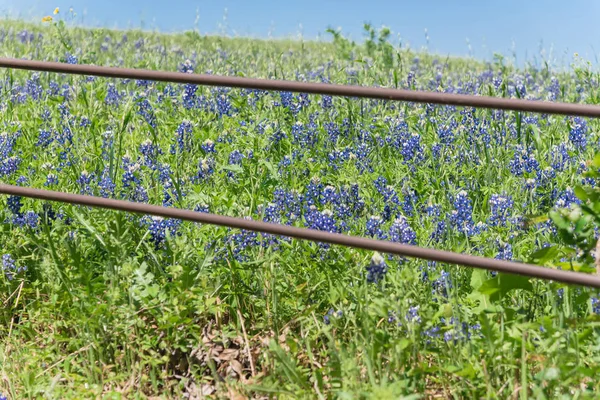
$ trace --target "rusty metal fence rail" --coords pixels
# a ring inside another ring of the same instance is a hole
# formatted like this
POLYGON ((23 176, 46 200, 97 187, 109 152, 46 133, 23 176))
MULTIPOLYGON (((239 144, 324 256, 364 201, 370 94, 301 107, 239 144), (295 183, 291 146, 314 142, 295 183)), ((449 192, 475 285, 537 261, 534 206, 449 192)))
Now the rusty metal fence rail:
POLYGON ((0 58, 0 67, 18 69, 113 78, 135 79, 212 86, 232 87, 265 90, 299 92, 303 93, 351 97, 355 97, 445 105, 465 106, 551 114, 558 114, 599 118, 600 114, 600 106, 580 104, 560 103, 532 100, 499 98, 495 97, 444 93, 346 85, 249 78, 148 70, 73 64, 5 58, 0 58))
MULTIPOLYGON (((361 237, 338 234, 303 228, 199 212, 112 199, 0 184, 0 193, 31 198, 163 217, 254 231, 381 252, 391 254, 502 272, 596 288, 600 288, 600 276, 570 271, 553 269, 530 264, 493 259, 361 237)), ((488 97, 353 86, 220 76, 131 69, 0 58, 0 67, 61 73, 119 78, 124 78, 231 87, 357 97, 463 106, 490 108, 541 113, 600 117, 599 106, 488 97)))

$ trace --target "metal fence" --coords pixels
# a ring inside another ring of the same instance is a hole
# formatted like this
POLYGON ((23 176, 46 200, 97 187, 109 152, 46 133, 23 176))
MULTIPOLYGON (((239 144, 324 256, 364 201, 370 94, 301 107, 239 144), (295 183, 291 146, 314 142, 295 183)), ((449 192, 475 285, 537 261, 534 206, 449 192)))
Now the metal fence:
MULTIPOLYGON (((212 214, 112 199, 0 184, 0 193, 10 195, 158 216, 247 230, 376 251, 380 252, 508 273, 591 287, 600 288, 600 276, 549 268, 523 263, 499 260, 373 239, 263 222, 212 214)), ((0 58, 0 67, 50 72, 118 78, 125 78, 205 85, 344 96, 349 97, 358 97, 460 106, 467 106, 555 114, 600 117, 600 106, 498 98, 485 96, 463 95, 369 87, 247 78, 119 68, 0 58)))

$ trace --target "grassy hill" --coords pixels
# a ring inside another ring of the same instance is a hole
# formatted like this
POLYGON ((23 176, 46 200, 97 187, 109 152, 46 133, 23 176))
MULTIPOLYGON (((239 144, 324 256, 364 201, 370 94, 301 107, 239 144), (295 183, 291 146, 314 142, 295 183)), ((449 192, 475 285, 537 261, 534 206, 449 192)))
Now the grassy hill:
MULTIPOLYGON (((440 264, 217 227, 5 196, 1 207, 0 342, 0 397, 17 398, 233 398, 237 396, 291 398, 417 398, 413 396, 452 398, 594 398, 599 375, 598 302, 595 291, 440 264)), ((0 76, 0 180, 6 183, 136 201, 376 238, 504 259, 532 260, 531 253, 547 247, 534 261, 566 268, 576 259, 547 216, 551 210, 579 204, 574 187, 596 185, 595 179, 583 175, 598 146, 598 121, 579 118, 370 100, 2 70, 0 76)), ((372 39, 358 46, 334 32, 332 43, 205 37, 192 32, 168 35, 149 32, 74 28, 61 23, 37 26, 17 21, 0 22, 0 54, 7 57, 190 72, 416 89, 598 104, 598 77, 582 63, 567 73, 545 68, 516 69, 500 57, 491 63, 418 53, 392 47, 385 30, 372 30, 372 39)))

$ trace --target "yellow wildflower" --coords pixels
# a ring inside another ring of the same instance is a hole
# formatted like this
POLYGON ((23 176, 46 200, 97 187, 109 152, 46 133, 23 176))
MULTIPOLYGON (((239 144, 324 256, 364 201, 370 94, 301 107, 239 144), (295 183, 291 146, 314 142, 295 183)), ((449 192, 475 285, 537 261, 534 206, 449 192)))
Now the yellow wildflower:
POLYGON ((57 15, 59 12, 59 8, 57 8, 59 7, 55 8, 54 13, 54 15, 57 15))
POLYGON ((42 18, 42 22, 51 22, 53 20, 52 16, 46 16, 42 18))

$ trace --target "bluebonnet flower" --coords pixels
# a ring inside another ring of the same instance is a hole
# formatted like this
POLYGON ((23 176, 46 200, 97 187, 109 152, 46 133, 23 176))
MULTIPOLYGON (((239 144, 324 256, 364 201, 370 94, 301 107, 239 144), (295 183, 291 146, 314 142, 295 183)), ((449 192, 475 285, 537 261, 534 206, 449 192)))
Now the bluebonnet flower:
POLYGON ((52 116, 50 110, 46 108, 42 113, 41 115, 41 119, 45 122, 49 122, 51 120, 52 116))
POLYGON ((42 214, 44 217, 45 222, 50 225, 58 218, 57 214, 54 210, 51 204, 47 203, 43 204, 42 214))
POLYGON ((99 182, 98 183, 100 194, 103 198, 108 198, 113 197, 116 186, 110 176, 108 167, 106 167, 103 172, 99 182))
POLYGON ((57 185, 59 181, 58 182, 58 178, 55 174, 51 173, 47 175, 46 183, 45 181, 44 186, 48 186, 57 185))
POLYGON ((440 217, 441 213, 441 207, 438 205, 428 204, 425 209, 425 211, 428 216, 437 218, 440 217))
POLYGON ((79 126, 85 128, 91 126, 91 122, 90 119, 85 116, 83 116, 80 118, 80 122, 79 126))
POLYGON ((438 278, 432 282, 432 293, 440 295, 444 297, 448 297, 448 290, 452 288, 452 284, 449 272, 442 270, 438 278))
POLYGON ((466 234, 470 236, 473 232, 474 225, 472 217, 472 208, 471 201, 468 197, 467 192, 463 190, 459 192, 455 198, 454 205, 455 208, 450 215, 450 219, 452 223, 458 231, 466 234))
POLYGON ((451 317, 449 321, 442 317, 441 321, 443 325, 450 328, 444 334, 444 341, 457 343, 455 342, 461 341, 468 340, 472 338, 473 334, 480 333, 481 325, 478 323, 471 325, 465 322, 461 322, 457 319, 455 317, 451 317))
POLYGON ((557 208, 567 208, 571 206, 573 204, 581 204, 581 202, 576 196, 573 191, 570 187, 567 187, 567 189, 559 195, 557 200, 556 201, 554 206, 557 208))
POLYGON ((230 153, 228 161, 230 165, 241 165, 244 155, 238 150, 234 150, 230 153))
POLYGON ((27 271, 27 266, 17 266, 17 265, 13 257, 9 254, 4 254, 2 257, 2 269, 6 278, 10 281, 14 279, 17 274, 27 271))
POLYGON ((274 130, 274 131, 270 138, 270 140, 271 146, 275 146, 279 143, 284 139, 287 138, 287 134, 282 130, 278 128, 274 130))
MULTIPOLYGON (((242 160, 246 157, 238 150, 233 150, 230 154, 228 160, 229 164, 232 165, 237 165, 241 166, 242 164, 242 160)), ((235 178, 235 173, 232 171, 227 171, 227 176, 231 179, 235 178)))
POLYGON ((283 159, 279 162, 278 166, 279 170, 280 173, 284 173, 287 172, 287 168, 292 164, 292 162, 291 158, 287 155, 283 157, 283 159))
POLYGON ((328 204, 335 204, 339 202, 340 201, 340 197, 338 193, 334 187, 329 185, 323 189, 321 199, 321 204, 325 205, 328 204))
POLYGON ((107 131, 102 134, 102 145, 101 149, 102 153, 102 158, 106 161, 108 161, 110 157, 112 150, 114 140, 113 139, 113 135, 112 131, 107 131))
POLYGON ((418 313, 419 307, 420 306, 413 306, 408 309, 406 316, 406 318, 407 322, 412 323, 419 323, 421 322, 421 318, 418 313))
MULTIPOLYGON (((390 324, 395 322, 397 321, 397 317, 396 312, 392 311, 388 311, 388 316, 387 320, 390 324)), ((401 324, 399 321, 398 326, 402 325, 401 324)))
POLYGON ((512 247, 511 245, 507 243, 502 243, 504 244, 499 244, 499 249, 498 253, 495 257, 495 259, 504 260, 512 260, 513 258, 513 252, 512 247))
POLYGON ((340 132, 339 128, 336 124, 332 122, 329 122, 324 125, 325 129, 329 138, 329 142, 333 144, 335 144, 337 141, 340 134, 340 132))
POLYGON ((556 172, 554 168, 552 167, 547 167, 542 170, 538 171, 537 178, 538 182, 540 186, 545 186, 551 183, 556 177, 556 172))
POLYGON ((415 163, 423 160, 424 158, 423 149, 420 143, 420 137, 417 133, 413 133, 408 139, 408 140, 404 142, 402 146, 401 153, 403 157, 405 163, 411 162, 415 163))
MULTIPOLYGON (((230 237, 229 241, 233 246, 233 256, 236 260, 240 261, 244 261, 248 258, 243 255, 244 250, 255 247, 259 246, 260 242, 258 238, 258 234, 256 232, 245 230, 241 230, 240 232, 236 233, 230 237)), ((250 220, 252 217, 246 217, 244 218, 250 220)))
POLYGON ((152 81, 146 80, 136 80, 136 86, 142 88, 147 89, 152 83, 152 81))
POLYGON ((123 157, 122 163, 122 167, 124 171, 122 177, 123 188, 128 188, 134 185, 132 184, 137 184, 141 183, 140 179, 136 175, 140 168, 140 163, 131 163, 128 157, 123 157))
POLYGON ((493 78, 492 82, 495 89, 496 90, 497 90, 502 86, 503 80, 501 77, 497 76, 493 78))
POLYGON ((153 128, 156 128, 157 123, 155 114, 152 106, 148 100, 145 95, 140 96, 137 104, 138 106, 138 114, 142 116, 147 123, 153 128))
POLYGON ((39 216, 36 212, 29 210, 24 214, 22 218, 22 222, 21 226, 27 226, 33 229, 37 227, 39 223, 39 216))
POLYGON ((17 171, 22 160, 18 157, 13 156, 8 158, 1 161, 0 164, 0 177, 7 176, 11 175, 17 171))
POLYGON ((276 105, 280 105, 291 110, 293 106, 293 93, 289 92, 281 92, 279 93, 280 97, 280 103, 276 103, 276 105))
POLYGON ((118 90, 114 83, 110 82, 107 86, 107 93, 104 101, 107 105, 116 106, 120 105, 122 100, 123 96, 118 90))
POLYGON ((264 212, 263 221, 271 223, 281 223, 281 210, 276 203, 270 203, 265 207, 261 206, 259 212, 264 212))
POLYGON ((491 214, 488 223, 493 226, 505 226, 508 218, 513 208, 514 204, 512 197, 505 194, 500 195, 498 194, 494 194, 489 198, 489 203, 491 214))
POLYGON ((518 176, 522 176, 525 172, 530 173, 539 171, 539 162, 535 158, 531 150, 526 150, 523 146, 517 145, 515 148, 515 152, 513 158, 509 163, 509 167, 513 175, 518 176))
POLYGON ((404 216, 400 216, 400 217, 396 219, 390 227, 389 234, 390 240, 393 242, 401 243, 405 244, 416 245, 416 233, 411 227, 407 220, 404 216))
POLYGON ((299 93, 296 97, 297 104, 294 110, 295 113, 298 113, 301 109, 306 108, 310 105, 310 100, 307 93, 299 93))
POLYGON ((302 215, 302 210, 303 196, 295 191, 288 191, 281 189, 276 189, 274 193, 274 202, 278 211, 284 216, 291 221, 294 221, 302 215))
POLYGON ((387 272, 387 266, 383 257, 379 254, 375 253, 372 257, 370 264, 366 267, 367 273, 367 282, 372 283, 377 283, 382 280, 385 276, 387 272))
POLYGON ((201 181, 206 181, 211 177, 214 172, 215 162, 212 157, 207 157, 209 158, 204 158, 200 160, 198 167, 198 172, 196 175, 195 179, 201 181))
POLYGON ((295 144, 299 145, 306 149, 314 146, 317 142, 318 136, 314 124, 309 123, 306 127, 302 122, 296 122, 292 127, 292 136, 295 144))
POLYGON ((559 288, 556 293, 558 298, 557 301, 559 303, 561 303, 563 301, 564 293, 564 288, 559 288))
POLYGON ((81 187, 81 193, 90 195, 92 194, 92 190, 90 184, 93 178, 93 176, 88 173, 88 172, 84 170, 81 174, 79 178, 78 177, 77 182, 81 187))
POLYGON ((36 101, 40 99, 42 95, 43 91, 42 87, 40 83, 40 78, 39 73, 34 73, 30 79, 26 83, 25 90, 32 100, 36 101))
POLYGON ((432 339, 437 339, 440 335, 440 328, 439 326, 435 326, 431 328, 423 331, 423 335, 427 338, 426 343, 429 344, 431 343, 432 339))
POLYGON ((580 117, 576 117, 570 122, 572 122, 569 134, 569 140, 576 148, 581 149, 585 149, 587 146, 587 132, 588 130, 586 121, 580 117))
POLYGON ((352 216, 356 217, 360 215, 364 209, 365 203, 360 196, 358 184, 354 184, 342 187, 339 192, 339 201, 334 206, 335 212, 337 217, 343 219, 348 218, 352 216))
POLYGON ((446 230, 446 221, 442 220, 436 222, 434 231, 431 234, 429 238, 435 242, 440 242, 442 239, 446 230))
POLYGON ((62 90, 61 94, 64 100, 65 101, 69 101, 71 97, 71 94, 73 90, 70 85, 65 83, 66 84, 63 84, 61 88, 62 90))
POLYGON ((35 35, 34 33, 27 30, 22 30, 16 35, 20 42, 24 44, 26 43, 30 43, 34 41, 35 35))
POLYGON ((527 190, 532 190, 536 188, 537 184, 537 183, 536 179, 532 178, 529 178, 525 180, 524 187, 527 190))
POLYGON ((8 208, 12 213, 17 215, 21 213, 21 209, 23 205, 22 202, 22 198, 19 196, 8 196, 7 201, 7 206, 8 208))
POLYGON ((216 99, 216 107, 217 111, 220 116, 227 115, 231 115, 233 108, 230 101, 229 96, 229 88, 217 88, 214 92, 216 99))
POLYGON ((379 239, 384 239, 386 236, 381 228, 383 221, 381 217, 377 216, 371 216, 368 220, 366 226, 366 235, 368 236, 375 237, 379 239))
POLYGON ((557 101, 558 97, 560 94, 561 90, 559 82, 557 78, 553 76, 550 80, 550 84, 547 89, 548 93, 548 97, 547 100, 550 101, 557 101))
POLYGON ((202 150, 206 152, 207 153, 216 153, 215 144, 212 140, 208 139, 201 145, 202 150))
POLYGON ((191 84, 185 84, 184 89, 182 95, 182 100, 183 104, 186 109, 190 109, 194 108, 198 106, 199 100, 196 94, 198 88, 197 85, 191 84))
POLYGON ((11 223, 19 227, 23 227, 27 226, 33 228, 37 227, 38 223, 38 216, 34 211, 29 211, 24 214, 22 212, 22 198, 18 196, 8 196, 7 201, 7 207, 13 215, 5 222, 11 223))
POLYGON ((327 109, 332 107, 333 105, 333 97, 328 95, 322 95, 321 102, 321 106, 323 109, 327 109))
POLYGON ((415 76, 415 72, 412 70, 410 70, 407 75, 407 86, 410 88, 414 88, 416 80, 415 76))
POLYGON ((396 192, 391 186, 387 185, 387 180, 380 176, 375 180, 374 184, 378 191, 384 198, 385 203, 383 215, 384 220, 389 220, 394 217, 398 215, 400 201, 396 192))
POLYGON ((154 170, 158 161, 158 155, 162 154, 162 150, 156 145, 152 143, 152 141, 148 139, 141 144, 139 150, 142 155, 144 159, 144 165, 154 170))
POLYGON ((148 229, 150 233, 151 240, 154 244, 156 249, 160 249, 164 244, 166 240, 168 234, 172 236, 176 234, 178 229, 181 224, 181 220, 173 219, 165 219, 161 217, 155 216, 149 217, 145 216, 145 222, 148 226, 148 229))
POLYGON ((364 173, 365 171, 374 172, 370 162, 369 157, 372 149, 367 143, 361 143, 357 146, 356 146, 350 154, 350 159, 354 160, 359 172, 364 173))
POLYGON ((336 313, 333 308, 330 308, 327 313, 324 317, 324 322, 327 326, 328 325, 331 323, 331 317, 340 318, 343 316, 343 312, 340 310, 339 309, 336 313))
POLYGON ((74 55, 70 53, 66 53, 65 58, 65 62, 68 64, 77 64, 78 62, 78 58, 74 55))
MULTIPOLYGON (((333 216, 333 213, 329 210, 320 211, 313 205, 309 207, 309 208, 305 214, 305 223, 308 228, 333 233, 340 233, 340 229, 337 224, 333 216)), ((329 246, 324 244, 324 248, 329 246)))
POLYGON ((194 209, 194 211, 202 213, 209 213, 209 206, 205 204, 199 204, 201 205, 197 205, 194 209))
POLYGON ((553 146, 550 153, 550 160, 552 168, 557 171, 563 171, 568 168, 573 158, 569 155, 568 148, 563 142, 561 144, 553 146))
MULTIPOLYGON (((56 140, 59 144, 64 146, 67 145, 72 145, 73 143, 73 137, 72 132, 69 126, 65 124, 62 128, 61 132, 56 136, 56 140)), ((67 152, 69 152, 71 147, 67 147, 67 152)))
POLYGON ((410 188, 405 188, 402 190, 403 200, 401 204, 404 212, 406 216, 412 217, 414 209, 418 201, 418 197, 416 191, 410 188))
POLYGON ((592 297, 591 301, 592 307, 592 311, 596 314, 600 314, 600 300, 596 297, 592 297))
POLYGON ((311 178, 311 180, 305 190, 304 199, 309 207, 310 206, 322 203, 321 199, 323 187, 323 185, 320 180, 317 176, 311 178))
POLYGON ((71 120, 72 116, 68 104, 64 102, 58 105, 59 114, 63 122, 68 122, 71 120))
POLYGON ((175 100, 176 96, 180 93, 174 85, 168 84, 164 86, 163 93, 159 93, 157 99, 159 102, 163 102, 167 99, 171 99, 174 105, 175 104, 176 104, 175 100))
POLYGON ((437 133, 440 141, 443 144, 449 145, 453 143, 454 141, 454 136, 453 129, 456 128, 451 125, 450 126, 446 125, 448 126, 442 126, 438 127, 437 133))
POLYGON ((149 199, 148 196, 146 189, 140 184, 137 184, 135 187, 133 192, 130 196, 130 200, 136 202, 143 203, 147 203, 149 199))
POLYGON ((179 65, 179 71, 185 73, 193 73, 194 71, 195 65, 194 67, 194 62, 188 59, 186 61, 179 65))
POLYGON ((439 160, 440 156, 441 158, 442 150, 442 145, 438 143, 435 143, 431 145, 431 154, 435 160, 439 160))

